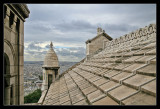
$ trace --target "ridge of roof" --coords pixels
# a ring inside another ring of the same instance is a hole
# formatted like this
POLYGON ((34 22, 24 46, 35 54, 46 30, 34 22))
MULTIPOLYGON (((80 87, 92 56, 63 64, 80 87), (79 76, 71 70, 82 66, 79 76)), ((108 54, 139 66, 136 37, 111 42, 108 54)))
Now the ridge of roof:
POLYGON ((104 33, 99 34, 91 39, 89 39, 84 43, 88 44, 87 43, 96 39, 100 36, 103 36, 109 40, 110 40, 114 39, 106 33, 102 32, 104 33))

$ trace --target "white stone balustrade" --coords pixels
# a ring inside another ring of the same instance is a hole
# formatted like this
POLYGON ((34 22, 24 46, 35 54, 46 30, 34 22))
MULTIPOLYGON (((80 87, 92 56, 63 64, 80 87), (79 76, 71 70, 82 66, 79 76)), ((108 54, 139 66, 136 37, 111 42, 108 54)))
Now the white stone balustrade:
POLYGON ((138 44, 142 41, 155 41, 156 39, 156 24, 150 24, 150 25, 143 28, 141 28, 135 31, 120 37, 107 42, 104 42, 105 44, 104 43, 105 47, 105 51, 109 51, 107 52, 114 50, 114 51, 120 49, 124 47, 128 47, 133 46, 133 45, 138 44))

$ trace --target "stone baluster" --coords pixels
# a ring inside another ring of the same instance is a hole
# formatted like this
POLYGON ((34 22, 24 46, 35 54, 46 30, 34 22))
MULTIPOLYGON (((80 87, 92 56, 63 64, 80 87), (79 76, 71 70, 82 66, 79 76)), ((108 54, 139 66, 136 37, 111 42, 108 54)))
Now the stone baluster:
POLYGON ((143 40, 147 40, 148 38, 147 30, 147 26, 143 28, 142 28, 143 40))
POLYGON ((130 37, 133 42, 134 38, 134 34, 136 33, 132 32, 130 36, 130 37))
POLYGON ((120 40, 120 49, 124 48, 123 47, 123 42, 124 44, 123 37, 121 35, 120 40))
POLYGON ((127 46, 130 47, 131 45, 130 41, 130 37, 131 33, 127 34, 127 46))
POLYGON ((115 39, 114 42, 114 46, 113 47, 115 48, 113 48, 115 52, 116 47, 116 43, 117 39, 115 39))
POLYGON ((138 30, 140 41, 144 41, 143 40, 142 36, 143 38, 142 29, 142 28, 141 28, 138 30))
POLYGON ((118 38, 116 38, 115 43, 115 45, 116 49, 115 47, 116 51, 118 47, 118 38))
POLYGON ((117 45, 119 50, 121 44, 120 41, 120 36, 118 39, 118 44, 117 45))
POLYGON ((137 45, 139 42, 139 37, 138 30, 134 32, 134 45, 137 45))
POLYGON ((153 24, 153 40, 154 38, 156 42, 156 24, 153 24))
POLYGON ((125 38, 125 46, 127 47, 128 38, 126 33, 125 38))
POLYGON ((124 42, 124 36, 121 36, 121 48, 123 48, 124 42))
POLYGON ((156 24, 152 24, 153 28, 153 33, 156 33, 156 24))
POLYGON ((118 39, 116 37, 115 42, 115 50, 117 50, 117 49, 118 45, 117 47, 118 43, 118 39))
POLYGON ((155 37, 156 35, 155 31, 156 33, 155 29, 156 31, 155 26, 155 24, 150 24, 148 29, 149 33, 149 35, 150 37, 148 38, 155 39, 157 38, 155 37))
POLYGON ((119 49, 120 42, 120 38, 118 38, 117 41, 117 49, 119 49))
POLYGON ((132 32, 130 35, 131 45, 134 45, 134 34, 136 33, 132 32))
POLYGON ((120 38, 118 38, 117 41, 117 49, 121 48, 120 47, 120 38))
POLYGON ((127 33, 128 41, 128 45, 131 46, 132 41, 131 37, 131 33, 129 33, 128 35, 127 33))
POLYGON ((121 41, 122 45, 121 43, 121 48, 125 47, 124 46, 125 41, 124 36, 121 36, 121 41))
POLYGON ((138 30, 134 32, 135 38, 135 44, 138 44, 139 42, 139 37, 138 30))
POLYGON ((151 24, 150 24, 147 29, 148 31, 147 30, 148 34, 148 39, 152 38, 151 37, 153 32, 153 28, 151 24))
POLYGON ((113 43, 112 49, 114 52, 115 48, 115 40, 114 38, 113 43))

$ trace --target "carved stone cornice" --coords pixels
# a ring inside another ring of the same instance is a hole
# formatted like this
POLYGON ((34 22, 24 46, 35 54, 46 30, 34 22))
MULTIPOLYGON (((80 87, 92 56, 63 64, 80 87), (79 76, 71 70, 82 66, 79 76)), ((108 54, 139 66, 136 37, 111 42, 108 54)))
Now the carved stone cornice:
POLYGON ((16 11, 18 15, 19 14, 22 18, 23 19, 28 18, 30 13, 30 12, 27 5, 25 4, 7 4, 7 5, 15 10, 15 13, 16 11))
POLYGON ((29 14, 30 12, 27 5, 25 4, 13 4, 13 6, 15 6, 19 7, 20 10, 24 13, 24 17, 27 18, 29 17, 29 14))

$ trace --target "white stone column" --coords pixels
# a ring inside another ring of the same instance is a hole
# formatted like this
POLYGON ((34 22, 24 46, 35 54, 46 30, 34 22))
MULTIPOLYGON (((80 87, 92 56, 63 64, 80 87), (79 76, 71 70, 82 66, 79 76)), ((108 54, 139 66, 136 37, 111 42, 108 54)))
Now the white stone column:
POLYGON ((43 83, 45 83, 45 70, 43 68, 43 83))
POLYGON ((43 74, 44 78, 43 76, 43 81, 41 90, 43 91, 47 89, 48 88, 47 79, 46 81, 47 72, 44 68, 43 70, 43 74))
POLYGON ((45 75, 45 84, 49 83, 48 82, 48 74, 46 70, 45 75))

